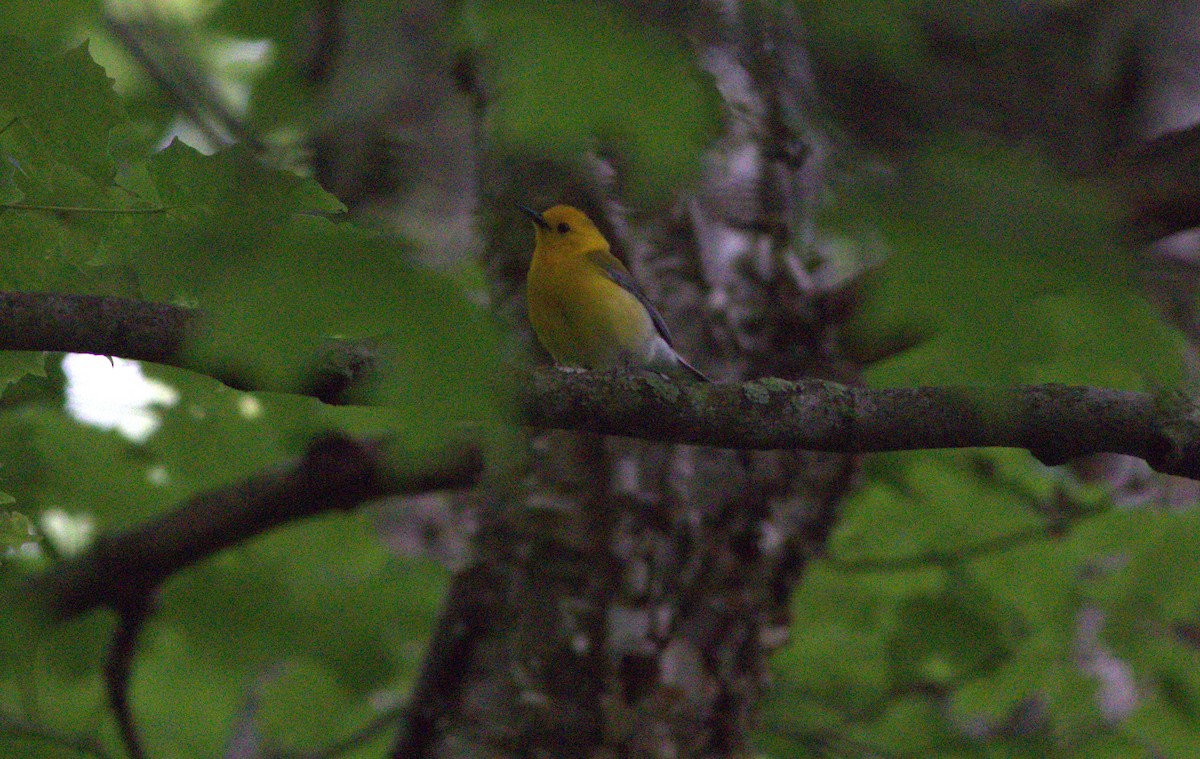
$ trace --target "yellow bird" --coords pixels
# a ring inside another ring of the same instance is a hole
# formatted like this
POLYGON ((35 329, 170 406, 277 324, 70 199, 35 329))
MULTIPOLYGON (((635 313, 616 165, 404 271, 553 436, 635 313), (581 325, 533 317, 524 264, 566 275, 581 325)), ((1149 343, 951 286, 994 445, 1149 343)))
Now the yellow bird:
POLYGON ((626 367, 647 369, 665 374, 709 381, 674 350, 666 324, 633 279, 627 268, 612 254, 607 240, 584 213, 571 206, 557 205, 541 213, 520 205, 536 226, 536 242, 527 282, 528 312, 536 336, 557 363, 564 366, 591 369, 626 367))

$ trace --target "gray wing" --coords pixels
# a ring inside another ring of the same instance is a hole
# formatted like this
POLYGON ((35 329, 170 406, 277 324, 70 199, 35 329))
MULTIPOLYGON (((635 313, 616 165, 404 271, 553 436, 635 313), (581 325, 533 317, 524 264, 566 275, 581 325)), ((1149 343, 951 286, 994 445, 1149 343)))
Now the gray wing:
POLYGON ((673 347, 673 342, 667 325, 652 303, 636 283, 630 273, 623 266, 619 268, 620 264, 616 259, 617 267, 603 260, 595 260, 608 277, 621 287, 632 294, 647 310, 656 329, 669 346, 673 347))

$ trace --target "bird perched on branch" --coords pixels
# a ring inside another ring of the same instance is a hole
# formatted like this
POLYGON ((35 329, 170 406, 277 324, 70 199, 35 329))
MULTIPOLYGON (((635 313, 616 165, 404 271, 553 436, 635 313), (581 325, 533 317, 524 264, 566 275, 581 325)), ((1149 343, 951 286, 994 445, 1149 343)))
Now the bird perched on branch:
POLYGON ((633 279, 627 268, 612 254, 607 240, 583 212, 571 206, 557 205, 541 213, 520 205, 521 210, 531 217, 536 227, 536 243, 527 281, 528 311, 536 336, 557 363, 564 366, 591 369, 626 367, 647 369, 664 374, 707 381, 706 377, 674 351, 666 324, 633 279))

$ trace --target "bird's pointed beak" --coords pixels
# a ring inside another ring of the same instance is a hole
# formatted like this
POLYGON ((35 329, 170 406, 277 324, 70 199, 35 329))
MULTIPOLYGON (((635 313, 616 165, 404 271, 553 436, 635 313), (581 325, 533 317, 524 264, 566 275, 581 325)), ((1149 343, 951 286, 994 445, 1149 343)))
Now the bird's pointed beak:
POLYGON ((532 219, 535 224, 541 229, 549 229, 550 227, 548 223, 541 214, 524 205, 518 205, 517 207, 532 219))

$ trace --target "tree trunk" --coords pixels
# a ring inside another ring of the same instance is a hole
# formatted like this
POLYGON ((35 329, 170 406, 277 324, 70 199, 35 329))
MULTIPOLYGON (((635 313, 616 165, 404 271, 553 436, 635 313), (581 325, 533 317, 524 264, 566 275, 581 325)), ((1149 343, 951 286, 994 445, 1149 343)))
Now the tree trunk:
MULTIPOLYGON (((482 516, 472 566, 457 577, 412 701, 411 721, 392 754, 397 757, 579 756, 724 757, 745 754, 769 677, 766 657, 789 638, 789 600, 809 558, 821 552, 856 463, 848 456, 786 452, 749 452, 656 444, 548 431, 531 439, 531 470, 527 480, 476 505, 482 516)), ((512 167, 494 205, 502 219, 522 193, 543 192, 545 201, 583 205, 616 245, 676 333, 677 348, 718 379, 819 376, 853 380, 853 372, 830 359, 831 295, 809 236, 825 150, 802 113, 810 85, 796 19, 788 16, 747 19, 714 2, 684 30, 726 101, 725 133, 706 158, 704 183, 664 218, 632 223, 603 179, 615 171, 595 157, 595 177, 581 177, 547 164, 512 167)), ((498 309, 527 331, 521 298, 526 262, 494 244, 488 264, 498 309)))

